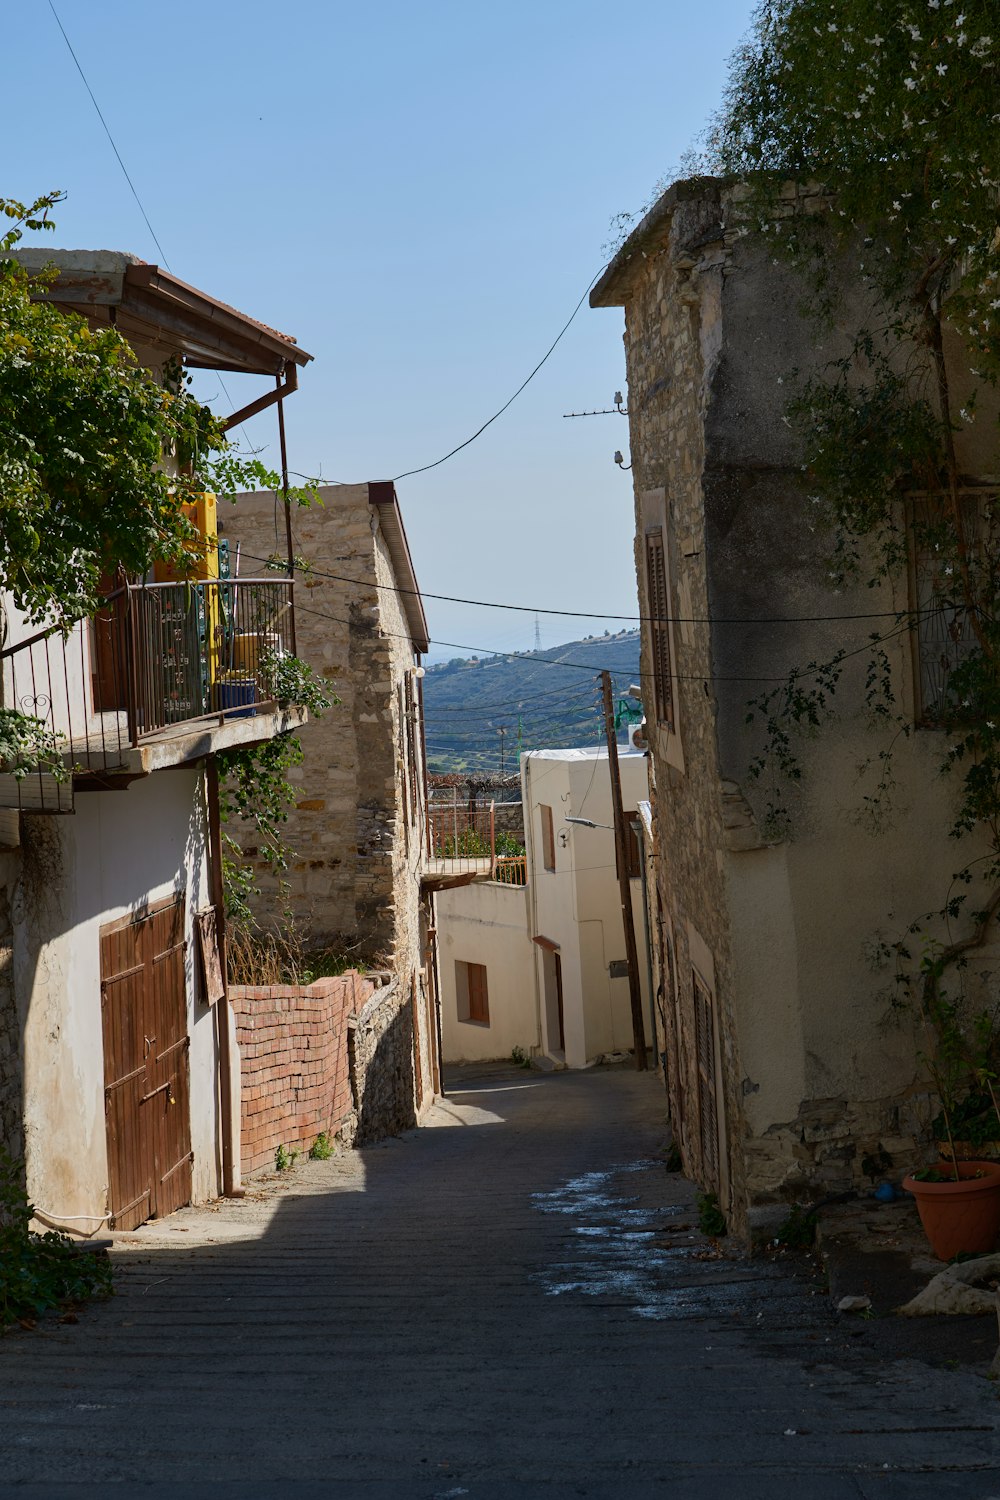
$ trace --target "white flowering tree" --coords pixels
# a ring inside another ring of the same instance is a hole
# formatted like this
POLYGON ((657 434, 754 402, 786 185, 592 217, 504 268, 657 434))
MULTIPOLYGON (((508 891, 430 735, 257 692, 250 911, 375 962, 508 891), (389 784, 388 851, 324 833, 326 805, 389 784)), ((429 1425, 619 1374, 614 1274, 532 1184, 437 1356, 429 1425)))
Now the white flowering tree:
MULTIPOLYGON (((923 560, 922 587, 892 628, 919 631, 932 616, 942 633, 947 666, 938 690, 923 706, 924 719, 947 729, 942 768, 956 777, 955 839, 979 835, 936 915, 918 916, 895 949, 901 985, 937 1034, 941 1093, 954 1093, 958 1081, 991 1091, 996 1050, 981 1012, 976 1045, 962 1028, 961 970, 1000 912, 1000 493, 982 484, 983 475, 1000 476, 1000 444, 994 392, 1000 373, 1000 11, 997 0, 765 0, 756 13, 750 38, 734 57, 725 104, 711 136, 712 167, 750 180, 747 226, 809 277, 815 316, 844 323, 836 289, 845 264, 861 276, 870 313, 845 356, 798 386, 788 411, 803 436, 809 494, 829 519, 834 579, 884 580, 923 560), (962 472, 963 430, 976 425, 977 474, 962 472), (940 934, 912 953, 914 935, 940 934), (791 179, 801 191, 779 192, 791 179)), ((797 733, 822 722, 841 683, 840 656, 791 673, 786 684, 752 706, 767 728, 766 748, 751 770, 776 787, 770 813, 779 821, 786 815, 780 787, 798 778, 797 733)), ((882 749, 873 758, 879 784, 864 801, 876 827, 891 813, 893 752, 912 727, 897 705, 883 634, 874 638, 865 691, 868 708, 883 727, 882 749)))

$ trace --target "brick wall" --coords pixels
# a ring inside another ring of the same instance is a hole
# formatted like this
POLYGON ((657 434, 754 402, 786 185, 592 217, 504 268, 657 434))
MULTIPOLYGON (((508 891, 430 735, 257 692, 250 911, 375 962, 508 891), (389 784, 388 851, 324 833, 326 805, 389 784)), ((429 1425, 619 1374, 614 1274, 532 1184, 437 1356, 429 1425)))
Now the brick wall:
POLYGON ((246 1175, 272 1164, 279 1143, 291 1150, 307 1151, 321 1132, 336 1134, 342 1130, 353 1139, 355 1116, 348 1043, 348 1018, 363 1010, 376 985, 351 970, 343 976, 320 980, 309 986, 231 986, 230 995, 235 1016, 241 1063, 241 1120, 242 1170, 246 1175))

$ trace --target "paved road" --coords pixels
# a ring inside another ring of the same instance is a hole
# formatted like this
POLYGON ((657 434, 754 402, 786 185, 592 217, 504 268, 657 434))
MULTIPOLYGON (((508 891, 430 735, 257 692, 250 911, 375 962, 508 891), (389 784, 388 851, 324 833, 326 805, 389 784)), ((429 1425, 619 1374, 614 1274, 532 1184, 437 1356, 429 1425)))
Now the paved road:
POLYGON ((346 1500, 667 1497, 671 1500, 903 1500, 1000 1497, 994 1389, 974 1376, 901 1361, 874 1369, 819 1295, 779 1264, 716 1259, 693 1228, 690 1189, 655 1158, 662 1141, 662 1096, 655 1078, 613 1069, 546 1077, 510 1070, 462 1080, 436 1127, 331 1163, 312 1163, 245 1202, 183 1213, 134 1235, 120 1252, 119 1295, 68 1325, 57 1324, 0 1341, 0 1492, 31 1496, 126 1494, 346 1500))

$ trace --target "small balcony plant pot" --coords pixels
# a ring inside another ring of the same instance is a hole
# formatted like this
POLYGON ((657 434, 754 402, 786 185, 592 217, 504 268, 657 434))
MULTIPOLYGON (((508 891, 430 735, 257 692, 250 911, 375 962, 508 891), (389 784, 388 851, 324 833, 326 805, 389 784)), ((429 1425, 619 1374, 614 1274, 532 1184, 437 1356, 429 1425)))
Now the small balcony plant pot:
POLYGON ((957 1165, 959 1180, 955 1180, 953 1166, 941 1164, 932 1180, 918 1180, 908 1173, 901 1186, 915 1197, 922 1224, 934 1254, 945 1262, 960 1254, 984 1254, 993 1250, 1000 1231, 1000 1165, 986 1161, 960 1161, 957 1165))

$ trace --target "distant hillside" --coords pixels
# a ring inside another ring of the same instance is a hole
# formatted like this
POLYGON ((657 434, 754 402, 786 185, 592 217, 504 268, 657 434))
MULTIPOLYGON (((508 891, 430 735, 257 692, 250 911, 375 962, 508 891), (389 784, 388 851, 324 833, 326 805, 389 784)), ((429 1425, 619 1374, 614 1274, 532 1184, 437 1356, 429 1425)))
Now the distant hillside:
POLYGON ((517 764, 519 725, 522 750, 594 745, 603 732, 597 675, 603 668, 612 671, 616 699, 639 680, 639 632, 632 631, 574 641, 558 647, 511 656, 459 659, 427 668, 423 684, 430 771, 499 771, 503 739, 506 770, 514 770, 517 764))

